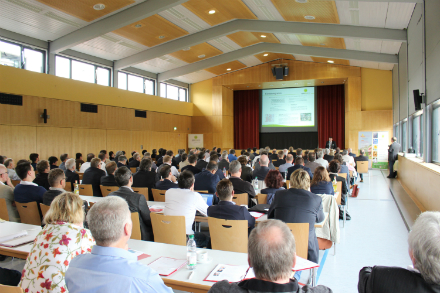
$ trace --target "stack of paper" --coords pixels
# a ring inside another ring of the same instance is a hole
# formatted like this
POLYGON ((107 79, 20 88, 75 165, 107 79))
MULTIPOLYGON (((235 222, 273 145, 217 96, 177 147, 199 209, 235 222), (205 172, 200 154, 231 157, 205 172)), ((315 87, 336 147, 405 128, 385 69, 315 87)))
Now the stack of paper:
POLYGON ((224 280, 226 280, 230 282, 238 282, 244 279, 249 268, 249 266, 247 265, 241 265, 233 266, 235 265, 218 264, 214 269, 205 279, 204 281, 216 282, 224 280))
POLYGON ((35 235, 33 235, 29 236, 27 232, 28 231, 23 230, 23 231, 16 233, 0 237, 0 245, 3 246, 9 247, 13 247, 27 243, 34 241, 35 237, 35 235))
POLYGON ((148 265, 151 268, 156 271, 159 275, 164 276, 169 276, 178 270, 188 262, 186 260, 170 258, 168 257, 161 257, 159 258, 148 265))

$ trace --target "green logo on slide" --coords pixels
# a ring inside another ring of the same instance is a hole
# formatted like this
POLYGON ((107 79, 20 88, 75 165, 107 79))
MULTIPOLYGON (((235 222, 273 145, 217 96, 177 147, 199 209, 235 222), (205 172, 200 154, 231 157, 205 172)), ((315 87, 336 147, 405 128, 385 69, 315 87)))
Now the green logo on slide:
POLYGON ((304 92, 307 92, 307 89, 304 89, 304 92))
POLYGON ((197 139, 197 136, 194 136, 195 139, 197 139))

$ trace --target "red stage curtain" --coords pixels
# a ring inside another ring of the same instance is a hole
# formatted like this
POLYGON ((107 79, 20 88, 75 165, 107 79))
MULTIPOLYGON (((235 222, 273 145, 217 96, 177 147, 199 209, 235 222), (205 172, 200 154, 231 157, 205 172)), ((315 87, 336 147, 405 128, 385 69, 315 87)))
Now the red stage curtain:
POLYGON ((332 137, 338 147, 341 149, 345 148, 345 96, 344 85, 333 85, 329 86, 321 86, 317 87, 318 119, 318 139, 320 148, 324 148, 329 137, 332 137))
POLYGON ((244 149, 256 147, 259 148, 259 90, 245 90, 241 91, 234 91, 234 149, 244 149))

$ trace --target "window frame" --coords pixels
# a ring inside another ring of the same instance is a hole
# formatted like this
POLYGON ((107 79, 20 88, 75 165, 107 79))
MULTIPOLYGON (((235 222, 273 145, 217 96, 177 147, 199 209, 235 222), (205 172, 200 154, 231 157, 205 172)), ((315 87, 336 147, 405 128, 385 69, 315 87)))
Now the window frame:
MULTIPOLYGON (((47 49, 42 48, 40 47, 34 46, 20 42, 11 40, 6 38, 0 37, 0 41, 14 45, 20 46, 20 58, 21 64, 20 69, 25 69, 24 54, 24 50, 27 49, 40 52, 43 56, 43 72, 38 72, 41 73, 47 73, 47 67, 48 69, 47 62, 47 49)), ((16 68, 18 67, 13 67, 16 68)))
POLYGON ((409 120, 411 121, 411 145, 414 149, 413 141, 414 135, 414 119, 419 119, 419 123, 418 128, 419 139, 418 143, 419 147, 418 152, 415 153, 417 158, 422 158, 423 160, 424 147, 422 133, 423 135, 423 123, 424 115, 423 110, 419 110, 421 111, 418 111, 412 115, 411 116, 409 120))
MULTIPOLYGON (((180 86, 172 83, 161 82, 159 83, 159 87, 160 89, 160 85, 163 84, 165 85, 165 95, 166 96, 162 97, 162 91, 160 91, 160 97, 170 99, 167 95, 168 93, 168 86, 172 86, 177 88, 178 95, 178 99, 177 101, 185 102, 189 102, 189 88, 180 86), (185 91, 185 99, 183 100, 180 99, 180 91, 181 89, 185 91)), ((174 100, 173 98, 172 100, 174 100)))
MULTIPOLYGON (((128 76, 130 75, 138 77, 143 78, 142 85, 143 83, 143 94, 151 95, 155 95, 156 93, 156 84, 157 80, 152 78, 126 71, 120 70, 119 69, 118 74, 121 73, 126 74, 126 78, 125 76, 126 82, 126 89, 123 89, 129 91, 128 88, 129 84, 128 83, 128 76), (153 83, 153 92, 152 94, 148 93, 145 92, 146 88, 145 86, 145 82, 146 80, 154 82, 153 83)), ((115 86, 115 87, 120 89, 122 88, 119 88, 119 75, 118 77, 118 85, 115 86)), ((131 91, 134 92, 136 91, 131 91)))
MULTIPOLYGON (((435 164, 440 166, 440 160, 438 161, 434 161, 433 158, 433 142, 434 144, 433 136, 433 132, 434 126, 433 128, 434 122, 433 120, 434 116, 434 110, 440 108, 440 99, 433 102, 427 106, 427 111, 425 111, 429 114, 424 118, 428 120, 429 127, 427 127, 427 133, 425 134, 427 138, 427 145, 426 145, 429 152, 429 156, 427 161, 431 162, 429 163, 435 164)), ((437 122, 440 123, 440 121, 437 122)))

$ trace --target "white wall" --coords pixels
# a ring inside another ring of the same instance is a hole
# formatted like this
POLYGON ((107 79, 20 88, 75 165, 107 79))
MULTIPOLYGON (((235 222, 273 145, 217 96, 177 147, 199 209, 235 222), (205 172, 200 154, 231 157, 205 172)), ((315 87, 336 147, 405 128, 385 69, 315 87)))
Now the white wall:
POLYGON ((392 81, 393 85, 393 123, 396 123, 400 121, 399 116, 399 88, 398 69, 398 65, 395 65, 393 69, 393 77, 392 81))
POLYGON ((399 120, 402 120, 407 117, 408 109, 408 81, 407 72, 408 68, 407 61, 407 43, 402 43, 399 53, 399 67, 398 65, 399 79, 399 120))
POLYGON ((426 90, 427 102, 428 104, 440 98, 440 14, 440 0, 425 0, 425 11, 426 39, 426 90))

